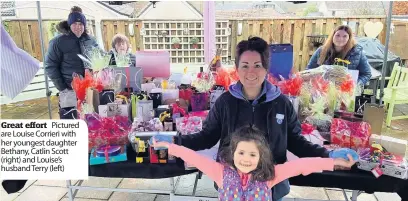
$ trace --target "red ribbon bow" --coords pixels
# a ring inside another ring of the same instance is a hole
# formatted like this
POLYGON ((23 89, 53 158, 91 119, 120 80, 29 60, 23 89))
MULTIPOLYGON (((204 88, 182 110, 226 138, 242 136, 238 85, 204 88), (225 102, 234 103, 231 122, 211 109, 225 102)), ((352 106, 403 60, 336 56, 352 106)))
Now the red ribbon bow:
POLYGON ((313 125, 305 123, 303 123, 301 124, 302 134, 304 135, 308 135, 312 134, 312 132, 316 129, 313 125))
POLYGON ((184 116, 182 117, 188 117, 188 115, 184 109, 180 107, 177 103, 173 103, 172 106, 173 110, 173 114, 180 113, 184 116))

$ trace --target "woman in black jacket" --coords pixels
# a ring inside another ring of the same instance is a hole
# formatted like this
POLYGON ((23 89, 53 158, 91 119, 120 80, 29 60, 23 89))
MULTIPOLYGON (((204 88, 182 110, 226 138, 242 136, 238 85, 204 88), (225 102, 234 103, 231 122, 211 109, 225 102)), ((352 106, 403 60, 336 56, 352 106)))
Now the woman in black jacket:
POLYGON ((117 65, 116 61, 116 57, 119 55, 121 55, 129 57, 129 67, 136 67, 136 60, 135 55, 130 52, 131 50, 129 39, 124 35, 120 34, 117 34, 113 37, 112 42, 112 48, 109 53, 110 55, 111 53, 111 58, 109 64, 110 65, 117 65))
MULTIPOLYGON (((223 94, 217 99, 215 104, 210 111, 201 132, 189 135, 184 135, 177 139, 175 141, 186 147, 196 151, 213 148, 220 140, 220 149, 228 145, 229 143, 226 137, 240 127, 251 124, 262 130, 267 136, 270 148, 274 154, 275 163, 281 164, 287 161, 286 155, 288 150, 300 157, 328 157, 338 155, 339 153, 329 152, 324 148, 307 141, 301 134, 301 125, 298 120, 297 115, 291 102, 280 92, 279 88, 273 85, 265 79, 268 71, 269 57, 269 50, 266 40, 256 37, 241 41, 237 46, 235 63, 239 77, 239 83, 229 86, 229 91, 223 94)), ((273 201, 279 200, 289 193, 290 189, 288 179, 273 187, 273 201)))

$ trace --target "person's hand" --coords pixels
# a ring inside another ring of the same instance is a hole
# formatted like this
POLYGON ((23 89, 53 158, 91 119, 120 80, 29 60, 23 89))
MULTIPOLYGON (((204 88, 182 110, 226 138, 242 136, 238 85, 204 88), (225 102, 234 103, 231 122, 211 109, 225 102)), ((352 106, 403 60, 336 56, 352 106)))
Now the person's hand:
POLYGON ((355 162, 356 161, 360 158, 359 157, 356 151, 353 150, 348 148, 340 148, 342 149, 337 149, 332 151, 329 153, 329 157, 334 159, 341 158, 345 160, 349 160, 348 155, 350 154, 355 162))
POLYGON ((156 141, 156 140, 153 136, 150 141, 151 141, 150 144, 153 147, 157 150, 158 149, 163 149, 163 148, 167 149, 169 147, 170 143, 163 141, 156 141))
POLYGON ((335 170, 336 169, 341 169, 339 170, 350 169, 356 162, 351 154, 347 154, 348 160, 344 160, 343 158, 338 158, 334 159, 335 170))
POLYGON ((155 148, 155 150, 166 149, 170 146, 170 142, 172 142, 173 141, 172 136, 168 136, 158 135, 151 138, 150 137, 149 143, 151 146, 155 148))
POLYGON ((338 170, 349 170, 355 163, 359 158, 358 154, 354 150, 346 148, 342 148, 330 152, 329 157, 335 159, 335 161, 343 160, 341 161, 343 162, 334 162, 339 164, 337 166, 335 163, 335 169, 338 170))

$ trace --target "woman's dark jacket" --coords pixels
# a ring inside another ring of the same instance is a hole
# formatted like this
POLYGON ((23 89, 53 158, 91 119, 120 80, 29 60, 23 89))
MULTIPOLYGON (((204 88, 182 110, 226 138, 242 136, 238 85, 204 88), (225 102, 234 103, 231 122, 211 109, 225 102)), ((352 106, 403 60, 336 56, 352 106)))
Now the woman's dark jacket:
MULTIPOLYGON (((109 64, 110 65, 116 66, 115 55, 116 54, 117 54, 115 50, 113 49, 109 51, 109 53, 111 56, 109 64)), ((134 54, 130 53, 128 53, 130 59, 130 63, 129 67, 136 67, 136 58, 134 54)))
MULTIPOLYGON (((347 66, 349 70, 357 70, 359 71, 358 82, 364 85, 371 79, 371 67, 365 54, 363 50, 363 47, 357 44, 349 51, 345 57, 345 61, 346 59, 352 63, 347 66)), ((307 69, 311 69, 315 68, 319 66, 318 61, 320 57, 320 53, 323 47, 319 47, 312 56, 306 68, 307 69)), ((333 65, 333 61, 330 61, 333 59, 330 59, 326 57, 326 58, 323 64, 328 65, 333 65)))

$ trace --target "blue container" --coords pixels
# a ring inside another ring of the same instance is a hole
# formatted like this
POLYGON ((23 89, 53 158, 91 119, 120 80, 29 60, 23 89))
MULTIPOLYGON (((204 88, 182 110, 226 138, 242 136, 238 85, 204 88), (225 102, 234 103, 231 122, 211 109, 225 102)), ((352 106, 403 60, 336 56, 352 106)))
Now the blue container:
POLYGON ((125 161, 127 161, 127 150, 126 145, 122 145, 120 151, 116 153, 112 153, 108 155, 108 157, 106 157, 102 155, 96 153, 96 148, 92 149, 90 157, 90 165, 96 165, 110 163, 125 161), (108 162, 106 159, 108 158, 108 162))
POLYGON ((281 75, 284 79, 288 79, 291 71, 293 67, 293 46, 290 44, 272 44, 270 46, 269 71, 273 76, 279 80, 281 75))

